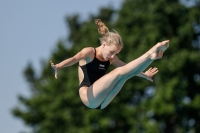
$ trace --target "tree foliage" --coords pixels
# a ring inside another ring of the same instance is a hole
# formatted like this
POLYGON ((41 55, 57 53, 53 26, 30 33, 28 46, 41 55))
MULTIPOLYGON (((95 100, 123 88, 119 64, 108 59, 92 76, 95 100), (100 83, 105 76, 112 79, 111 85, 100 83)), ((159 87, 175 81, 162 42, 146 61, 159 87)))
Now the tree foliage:
POLYGON ((200 4, 198 0, 195 6, 189 7, 180 4, 178 0, 159 0, 155 1, 141 0, 125 0, 120 10, 116 11, 109 7, 100 9, 99 15, 91 15, 87 21, 80 22, 79 15, 67 16, 66 21, 70 34, 66 38, 67 42, 59 41, 51 56, 44 64, 40 75, 36 76, 34 68, 29 63, 24 71, 24 75, 30 86, 32 94, 31 97, 19 96, 19 100, 23 107, 18 106, 13 109, 13 114, 17 117, 21 118, 27 125, 32 127, 34 133, 87 133, 91 132, 100 133, 107 133, 111 132, 120 133, 165 133, 200 132, 200 115, 199 111, 200 107, 200 41, 200 4), (108 107, 102 110, 92 110, 85 107, 80 100, 78 92, 78 79, 77 72, 78 64, 61 70, 58 79, 54 79, 54 74, 53 70, 50 66, 49 61, 59 62, 72 56, 83 48, 88 46, 95 47, 99 45, 98 34, 94 22, 94 18, 101 18, 104 23, 111 29, 117 30, 123 39, 124 47, 118 57, 127 63, 141 55, 156 43, 168 39, 170 40, 170 46, 161 60, 154 61, 151 66, 155 66, 159 68, 159 72, 155 77, 153 83, 137 77, 128 80, 121 91, 108 107))

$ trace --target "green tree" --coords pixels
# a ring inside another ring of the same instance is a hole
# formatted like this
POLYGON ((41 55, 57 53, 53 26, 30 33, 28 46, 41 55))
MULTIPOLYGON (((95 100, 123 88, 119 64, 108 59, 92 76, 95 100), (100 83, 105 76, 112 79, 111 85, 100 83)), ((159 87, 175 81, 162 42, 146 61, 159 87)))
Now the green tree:
POLYGON ((50 58, 44 62, 42 72, 38 76, 30 63, 24 71, 25 77, 30 86, 32 94, 31 97, 18 96, 22 106, 18 106, 13 109, 13 114, 21 119, 28 125, 32 127, 34 133, 87 133, 91 132, 100 133, 107 133, 111 132, 118 133, 157 133, 161 132, 165 133, 200 132, 200 115, 199 111, 200 107, 200 39, 200 4, 198 0, 196 5, 191 7, 187 7, 183 5, 177 0, 158 0, 153 2, 146 0, 125 0, 120 10, 116 11, 109 7, 101 9, 98 15, 91 15, 88 21, 80 22, 78 15, 68 16, 66 20, 70 33, 65 42, 59 41, 50 58), (155 66, 159 68, 159 72, 155 77, 153 83, 137 77, 130 79, 109 106, 102 110, 92 110, 85 107, 80 100, 78 93, 78 81, 77 70, 78 64, 61 70, 58 80, 54 79, 54 71, 50 66, 49 61, 59 62, 73 55, 84 47, 90 46, 95 47, 99 45, 98 34, 94 24, 94 18, 101 18, 110 29, 114 29, 118 31, 122 37, 125 45, 119 56, 121 60, 128 62, 141 55, 156 43, 166 39, 170 39, 170 47, 164 54, 163 59, 155 61, 151 66, 155 66))

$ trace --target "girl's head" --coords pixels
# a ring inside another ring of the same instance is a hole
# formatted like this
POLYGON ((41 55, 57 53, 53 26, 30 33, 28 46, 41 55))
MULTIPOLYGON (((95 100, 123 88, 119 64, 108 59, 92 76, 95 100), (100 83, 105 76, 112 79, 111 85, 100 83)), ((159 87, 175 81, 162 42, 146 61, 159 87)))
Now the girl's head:
POLYGON ((117 45, 117 46, 122 48, 123 47, 123 43, 121 38, 119 34, 114 30, 112 31, 114 32, 110 32, 109 30, 105 25, 100 19, 96 19, 95 22, 97 25, 99 34, 103 37, 100 38, 100 43, 103 44, 101 43, 106 42, 107 45, 111 45, 112 44, 117 45))
POLYGON ((100 42, 102 46, 103 44, 103 48, 104 46, 105 48, 103 52, 103 56, 107 56, 108 57, 103 57, 107 60, 111 58, 113 58, 114 55, 120 52, 123 46, 123 43, 121 38, 119 34, 114 30, 112 31, 114 32, 110 32, 108 28, 105 25, 100 19, 96 19, 95 22, 97 25, 99 34, 101 35, 100 42))

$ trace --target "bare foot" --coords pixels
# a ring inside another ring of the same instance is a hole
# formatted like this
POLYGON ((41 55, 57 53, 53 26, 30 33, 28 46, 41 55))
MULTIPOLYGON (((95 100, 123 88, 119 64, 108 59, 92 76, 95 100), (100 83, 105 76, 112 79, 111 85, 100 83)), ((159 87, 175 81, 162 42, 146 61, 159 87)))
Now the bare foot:
POLYGON ((148 53, 149 53, 148 59, 149 58, 153 60, 159 59, 162 58, 164 52, 169 46, 169 40, 167 40, 156 44, 153 48, 150 49, 148 53))

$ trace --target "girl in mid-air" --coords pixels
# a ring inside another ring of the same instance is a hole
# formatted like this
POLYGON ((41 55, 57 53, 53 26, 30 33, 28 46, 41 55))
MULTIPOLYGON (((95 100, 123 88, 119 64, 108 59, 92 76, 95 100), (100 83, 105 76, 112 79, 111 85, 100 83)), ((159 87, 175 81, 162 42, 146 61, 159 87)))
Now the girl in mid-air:
POLYGON ((95 22, 98 27, 98 31, 101 36, 100 41, 100 46, 96 48, 90 47, 83 48, 82 50, 72 57, 65 60, 55 65, 51 60, 51 65, 55 70, 55 77, 57 80, 59 70, 64 67, 67 67, 73 65, 79 61, 78 73, 79 77, 79 92, 80 98, 84 104, 89 108, 94 109, 102 109, 106 107, 120 91, 126 81, 130 78, 134 76, 138 76, 153 81, 152 78, 159 70, 156 68, 151 68, 144 73, 143 72, 154 60, 159 59, 163 56, 164 51, 169 47, 169 40, 164 41, 158 43, 154 46, 148 51, 141 56, 134 60, 126 64, 117 57, 117 55, 121 50, 123 46, 122 40, 120 36, 116 31, 110 32, 103 22, 99 19, 96 19, 95 22), (111 64, 116 68, 110 72, 106 74, 106 71, 110 65, 111 64))

